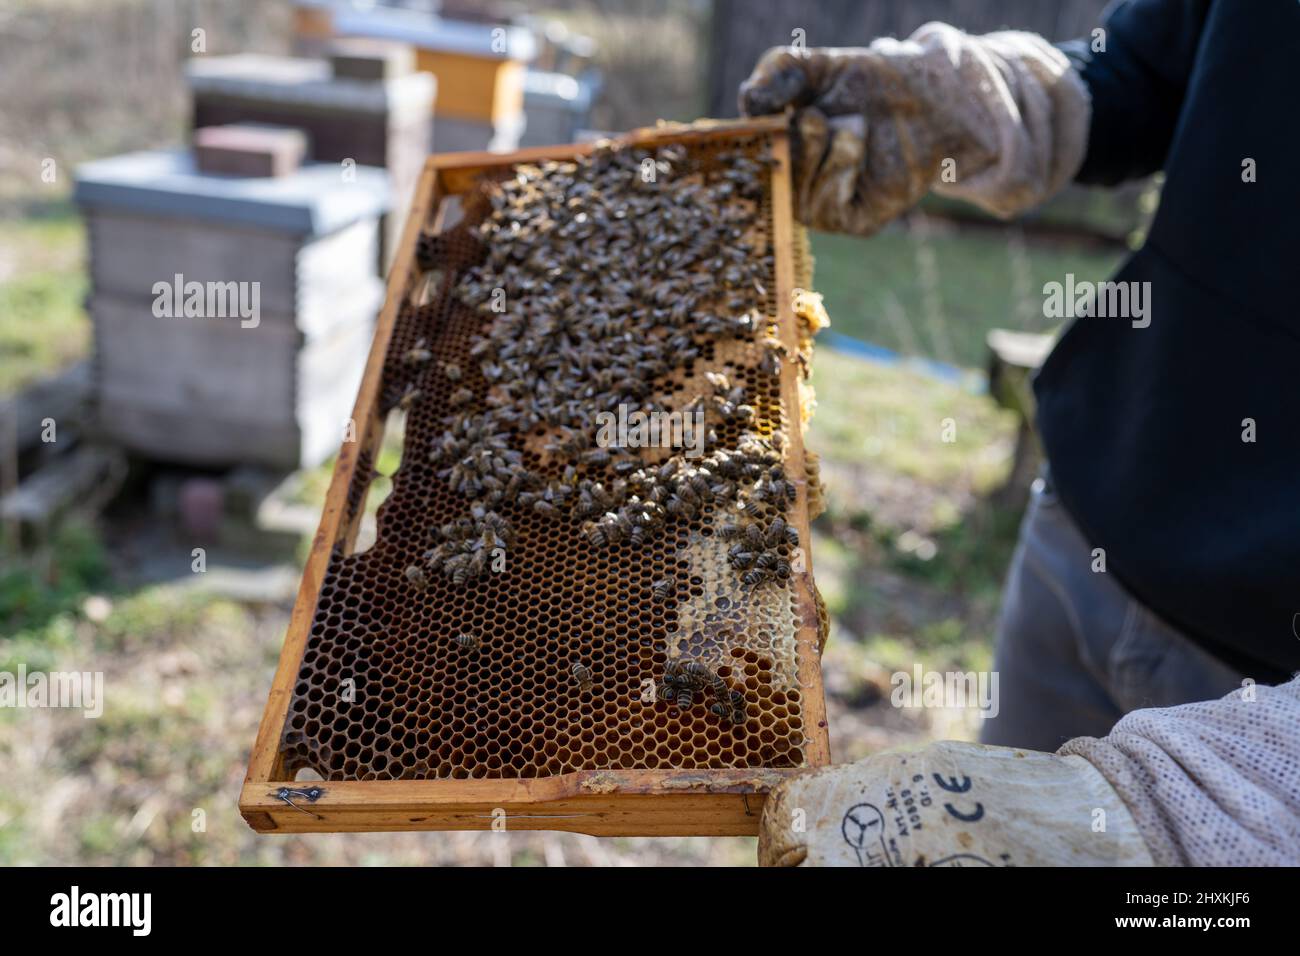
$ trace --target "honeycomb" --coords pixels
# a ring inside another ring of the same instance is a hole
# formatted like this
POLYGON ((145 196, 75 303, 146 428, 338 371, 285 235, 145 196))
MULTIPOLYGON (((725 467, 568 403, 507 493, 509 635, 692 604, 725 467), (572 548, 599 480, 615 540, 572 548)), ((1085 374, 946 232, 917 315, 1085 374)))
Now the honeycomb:
MULTIPOLYGON (((544 516, 515 503, 497 507, 515 531, 504 571, 482 575, 459 587, 440 574, 414 589, 403 572, 429 548, 430 530, 467 513, 468 503, 437 477, 428 453, 459 387, 484 395, 488 387, 468 349, 485 319, 456 300, 456 277, 487 254, 474 229, 488 211, 479 194, 462 196, 462 219, 439 234, 421 236, 422 273, 414 275, 398 313, 383 370, 381 405, 385 413, 415 391, 406 414, 402 462, 378 511, 376 543, 359 554, 335 548, 327 567, 288 711, 280 750, 290 774, 309 767, 327 780, 531 778, 584 770, 796 768, 804 765, 806 743, 798 670, 800 624, 807 619, 794 586, 744 587, 728 561, 719 526, 736 515, 729 505, 708 503, 694 520, 676 516, 641 546, 594 547, 567 516, 544 516), (701 661, 744 695, 744 721, 734 726, 700 705, 681 711, 656 697, 656 684, 672 661, 701 661), (661 603, 652 596, 653 583, 668 576, 677 580, 676 595, 661 603), (414 348, 428 349, 433 359, 414 366, 403 358, 414 348), (456 383, 438 371, 451 362, 465 371, 456 383)), ((698 361, 663 382, 662 401, 678 408, 705 391, 704 372, 719 371, 745 387, 756 416, 744 428, 765 437, 802 428, 802 409, 783 408, 779 380, 758 371, 762 353, 756 339, 702 342, 698 361)), ((759 156, 765 140, 760 136, 691 144, 691 160, 709 171, 728 150, 759 156)), ((546 459, 540 430, 518 438, 529 468, 546 477, 558 477, 562 464, 546 459)), ((353 516, 363 503, 373 468, 361 459, 346 499, 353 516)), ((758 226, 773 245, 770 182, 761 199, 758 226)), ((770 330, 776 330, 775 275, 768 274, 763 309, 770 330)), ((742 425, 716 424, 723 447, 736 447, 742 425)), ((806 286, 809 268, 805 247, 796 242, 796 277, 806 286)), ((810 482, 802 480, 789 518, 807 509, 810 482)), ((660 460, 665 449, 641 449, 647 463, 660 460)), ((507 165, 483 176, 510 176, 507 165)), ((804 347, 813 328, 800 329, 804 347)))

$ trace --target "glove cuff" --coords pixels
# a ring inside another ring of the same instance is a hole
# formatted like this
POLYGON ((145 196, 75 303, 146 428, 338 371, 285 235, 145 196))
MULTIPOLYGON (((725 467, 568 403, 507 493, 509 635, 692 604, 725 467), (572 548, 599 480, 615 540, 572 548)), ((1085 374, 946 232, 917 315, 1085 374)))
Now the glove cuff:
POLYGON ((1084 81, 1062 52, 1034 33, 1008 31, 973 37, 948 25, 936 23, 921 27, 908 42, 920 47, 919 68, 929 89, 926 98, 944 121, 961 132, 952 138, 953 166, 940 168, 933 191, 971 202, 996 215, 1009 218, 1052 197, 1073 179, 1085 159, 1091 111, 1090 95, 1084 81))

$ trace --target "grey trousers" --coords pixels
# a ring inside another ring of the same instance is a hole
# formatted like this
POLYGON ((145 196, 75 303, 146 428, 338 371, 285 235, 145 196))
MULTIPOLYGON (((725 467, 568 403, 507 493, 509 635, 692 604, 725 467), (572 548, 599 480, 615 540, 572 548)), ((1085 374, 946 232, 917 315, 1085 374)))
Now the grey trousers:
POLYGON ((1108 572, 1094 571, 1094 551, 1052 491, 1050 473, 1036 480, 1004 591, 993 665, 998 674, 999 712, 982 723, 980 739, 983 743, 1053 752, 1073 736, 1103 737, 1123 714, 1138 708, 1167 706, 1218 698, 1241 685, 1243 676, 1190 641, 1139 602, 1108 572))

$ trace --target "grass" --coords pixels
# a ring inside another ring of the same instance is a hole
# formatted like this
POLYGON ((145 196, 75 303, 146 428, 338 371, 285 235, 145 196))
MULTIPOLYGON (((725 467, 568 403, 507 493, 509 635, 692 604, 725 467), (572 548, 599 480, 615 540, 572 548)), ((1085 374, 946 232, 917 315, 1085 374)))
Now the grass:
POLYGON ((1087 244, 1016 242, 1012 230, 957 229, 928 217, 923 228, 912 228, 900 223, 868 239, 813 233, 816 289, 823 294, 836 331, 914 356, 926 356, 964 367, 982 367, 985 361, 985 333, 996 327, 1046 332, 1052 330, 1042 313, 1042 286, 1049 281, 1060 281, 1071 271, 1080 280, 1100 281, 1112 273, 1124 253, 1087 244))
MULTIPOLYGON (((893 708, 888 701, 891 674, 911 671, 915 663, 939 672, 989 669, 1002 578, 1014 544, 1020 514, 994 506, 988 496, 1007 476, 1013 447, 1015 419, 970 384, 936 379, 903 364, 880 366, 821 347, 812 366, 819 404, 808 435, 808 446, 819 453, 829 509, 813 526, 815 575, 832 619, 831 639, 823 659, 835 759, 851 761, 883 747, 915 744, 931 737, 974 738, 978 721, 969 711, 937 712, 893 708)), ((841 325, 842 314, 832 311, 832 322, 841 325)))
POLYGON ((90 347, 90 327, 82 305, 88 287, 83 266, 84 230, 70 203, 55 203, 33 217, 0 222, 0 395, 7 394, 85 355, 90 347))

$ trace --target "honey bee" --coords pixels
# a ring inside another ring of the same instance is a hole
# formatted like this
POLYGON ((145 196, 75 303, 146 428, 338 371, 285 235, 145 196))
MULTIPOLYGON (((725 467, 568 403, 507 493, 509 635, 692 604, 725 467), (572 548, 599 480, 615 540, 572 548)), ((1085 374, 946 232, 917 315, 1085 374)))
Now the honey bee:
POLYGON ((408 384, 398 403, 399 407, 404 411, 409 411, 413 406, 415 402, 422 398, 423 394, 421 390, 412 384, 408 384))
POLYGON ((710 486, 710 492, 713 498, 717 500, 733 500, 737 495, 738 491, 738 487, 734 482, 727 480, 717 482, 710 486))
POLYGON ((429 581, 427 574, 423 566, 417 565, 410 565, 405 569, 404 574, 408 582, 412 584, 417 590, 424 590, 428 587, 429 581))
POLYGON ((680 681, 686 686, 696 689, 704 687, 712 674, 707 666, 697 661, 688 661, 680 666, 678 672, 680 681))
POLYGON ((481 641, 478 636, 470 633, 461 633, 455 636, 454 641, 459 648, 465 651, 477 651, 481 646, 481 641))
POLYGON ((765 545, 769 548, 775 548, 784 544, 793 547, 797 547, 799 543, 799 535, 797 529, 790 525, 782 518, 778 516, 773 521, 765 534, 765 545))
POLYGON ((692 518, 698 513, 698 507, 694 504, 676 495, 672 495, 665 504, 665 508, 668 513, 677 516, 692 518))
POLYGON ((608 542, 604 529, 599 525, 593 522, 586 522, 583 526, 583 532, 588 542, 594 547, 604 547, 608 542))
POLYGON ((762 552, 747 551, 744 544, 738 544, 729 549, 727 557, 730 564, 737 569, 742 570, 752 567, 762 552))
POLYGON ((743 705, 732 709, 728 719, 731 725, 735 727, 744 725, 747 719, 747 715, 745 707, 743 705))
POLYGON ((682 685, 678 685, 674 699, 674 704, 677 709, 681 711, 689 710, 694 705, 695 697, 693 689, 688 686, 682 685))
POLYGON ((425 347, 425 340, 422 338, 417 340, 413 347, 407 350, 404 356, 404 360, 409 364, 421 364, 426 363, 432 359, 433 354, 429 349, 425 347))
POLYGON ((765 481, 764 497, 783 503, 795 501, 797 494, 797 490, 794 484, 788 480, 782 467, 778 465, 771 468, 765 481))
POLYGON ((726 680, 719 675, 716 671, 710 671, 707 678, 709 690, 718 701, 725 701, 728 699, 729 689, 726 680))
POLYGON ((655 600, 665 603, 673 598, 676 586, 673 578, 665 578, 655 581, 652 585, 652 594, 655 600))
POLYGON ((580 662, 575 662, 570 669, 571 675, 582 693, 589 693, 592 689, 594 682, 592 671, 580 662))

